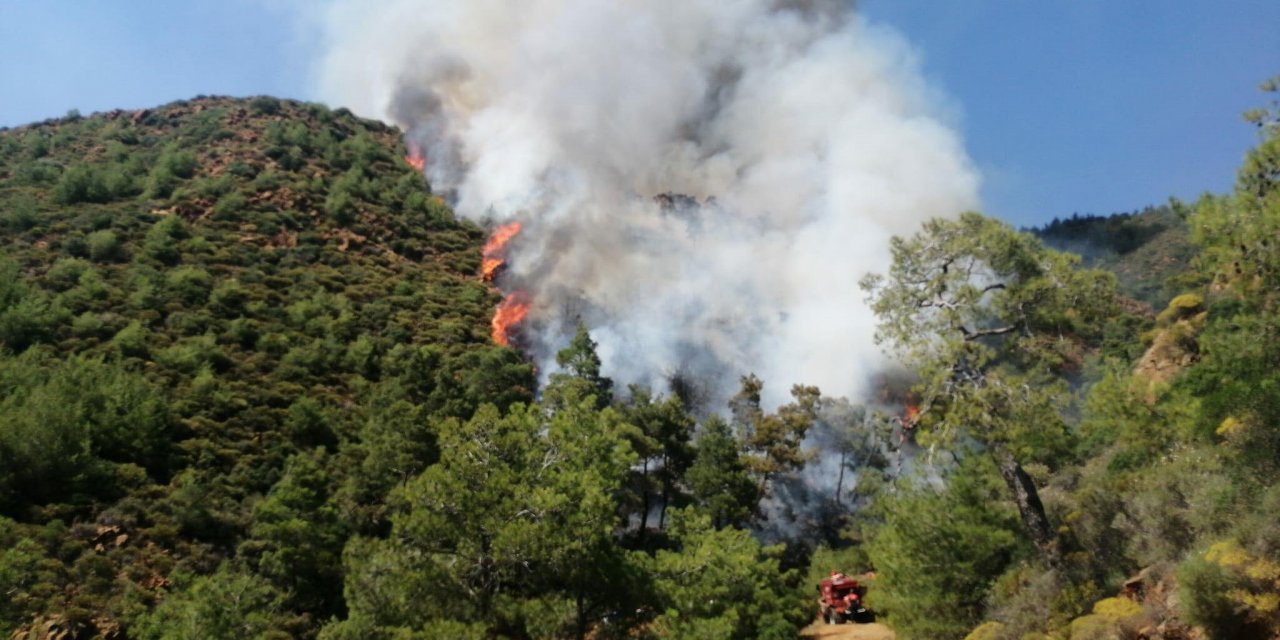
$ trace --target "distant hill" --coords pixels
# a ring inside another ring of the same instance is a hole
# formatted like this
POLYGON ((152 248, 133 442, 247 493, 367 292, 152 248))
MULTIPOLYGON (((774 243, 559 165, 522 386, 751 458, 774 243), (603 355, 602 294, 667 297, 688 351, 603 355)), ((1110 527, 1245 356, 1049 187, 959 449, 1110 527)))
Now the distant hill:
POLYGON ((1070 218, 1056 219, 1043 226, 1026 229, 1055 249, 1075 253, 1082 257, 1084 265, 1108 270, 1116 274, 1122 291, 1134 299, 1148 303, 1155 309, 1162 309, 1168 300, 1179 293, 1178 288, 1170 279, 1189 270, 1189 260, 1197 253, 1190 241, 1186 222, 1169 206, 1159 206, 1128 213, 1119 213, 1105 216, 1073 214, 1070 218))
POLYGON ((387 490, 435 460, 426 417, 470 416, 482 400, 503 404, 531 398, 533 371, 517 352, 490 344, 489 315, 499 296, 478 278, 484 230, 456 218, 405 160, 400 131, 339 109, 265 97, 246 99, 203 97, 150 109, 73 116, 0 131, 0 551, 0 637, 39 626, 50 637, 114 637, 168 592, 214 572, 229 557, 270 579, 273 590, 254 606, 280 613, 287 636, 305 636, 342 609, 340 559, 345 534, 382 531, 387 490), (301 558, 281 557, 284 539, 309 551, 301 558))

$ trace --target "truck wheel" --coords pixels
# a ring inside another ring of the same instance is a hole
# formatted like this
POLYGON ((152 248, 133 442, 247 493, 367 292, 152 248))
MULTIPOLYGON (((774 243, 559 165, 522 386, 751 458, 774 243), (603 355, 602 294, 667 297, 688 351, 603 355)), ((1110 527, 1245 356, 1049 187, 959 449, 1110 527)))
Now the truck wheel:
POLYGON ((824 619, 827 624, 836 624, 836 617, 833 609, 827 608, 824 611, 824 619))

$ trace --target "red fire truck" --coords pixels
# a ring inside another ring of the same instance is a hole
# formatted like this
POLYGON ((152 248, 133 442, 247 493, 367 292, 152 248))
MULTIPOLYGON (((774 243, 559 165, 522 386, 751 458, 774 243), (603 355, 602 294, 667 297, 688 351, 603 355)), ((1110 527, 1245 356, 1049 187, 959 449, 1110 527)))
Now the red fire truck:
POLYGON ((818 588, 820 595, 818 602, 820 616, 829 624, 839 624, 848 621, 862 621, 870 615, 863 602, 867 588, 857 580, 834 570, 830 576, 819 583, 818 588))

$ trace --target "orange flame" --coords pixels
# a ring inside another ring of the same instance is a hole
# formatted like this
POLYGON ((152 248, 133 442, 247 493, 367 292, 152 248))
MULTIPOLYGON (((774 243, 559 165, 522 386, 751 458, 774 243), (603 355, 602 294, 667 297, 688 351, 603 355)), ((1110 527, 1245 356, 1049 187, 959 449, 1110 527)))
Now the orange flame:
POLYGON ((408 146, 409 153, 403 158, 407 163, 417 171, 421 173, 425 170, 426 160, 417 144, 410 142, 408 146))
POLYGON ((905 412, 902 421, 907 428, 914 427, 918 419, 920 411, 918 406, 913 404, 908 404, 905 409, 905 412))
POLYGON ((524 320, 528 313, 530 305, 529 295, 525 292, 518 290, 508 295, 498 306, 492 320, 492 337, 494 342, 502 346, 509 346, 509 334, 514 327, 524 320))
POLYGON ((495 228, 482 250, 482 276, 484 281, 492 282, 498 270, 505 262, 505 248, 508 242, 519 233, 522 228, 520 222, 511 222, 495 228))

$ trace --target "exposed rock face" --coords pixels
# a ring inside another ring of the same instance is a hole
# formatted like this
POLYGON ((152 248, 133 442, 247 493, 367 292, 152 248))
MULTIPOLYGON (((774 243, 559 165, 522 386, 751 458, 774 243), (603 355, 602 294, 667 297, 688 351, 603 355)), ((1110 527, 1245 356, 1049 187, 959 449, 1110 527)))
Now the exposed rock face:
POLYGON ((1203 299, 1199 295, 1185 294, 1174 298, 1169 305, 1157 318, 1157 326, 1151 346, 1143 355, 1135 369, 1135 374, 1148 381, 1153 391, 1156 386, 1168 383, 1181 371, 1197 361, 1199 357, 1198 336, 1207 318, 1203 299))

